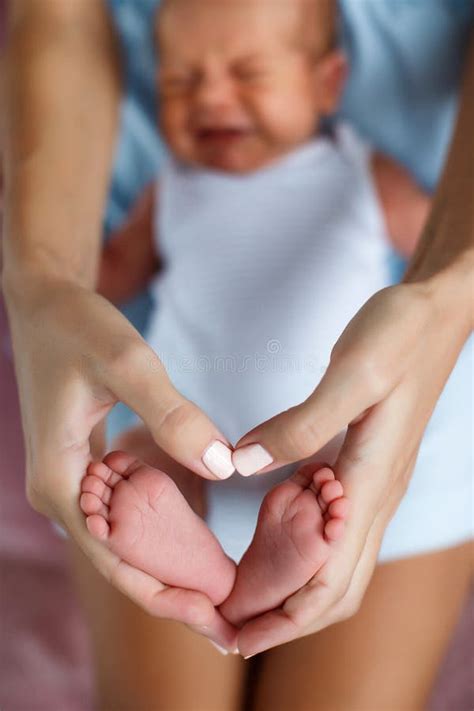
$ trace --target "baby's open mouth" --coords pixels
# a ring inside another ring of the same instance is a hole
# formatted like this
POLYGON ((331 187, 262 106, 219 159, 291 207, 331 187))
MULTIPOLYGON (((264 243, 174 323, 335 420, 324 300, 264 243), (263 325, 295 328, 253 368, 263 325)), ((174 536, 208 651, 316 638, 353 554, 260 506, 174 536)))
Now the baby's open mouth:
POLYGON ((199 129, 196 133, 197 137, 200 142, 207 143, 216 142, 225 144, 235 142, 249 135, 251 130, 247 128, 227 127, 214 127, 208 128, 199 129))

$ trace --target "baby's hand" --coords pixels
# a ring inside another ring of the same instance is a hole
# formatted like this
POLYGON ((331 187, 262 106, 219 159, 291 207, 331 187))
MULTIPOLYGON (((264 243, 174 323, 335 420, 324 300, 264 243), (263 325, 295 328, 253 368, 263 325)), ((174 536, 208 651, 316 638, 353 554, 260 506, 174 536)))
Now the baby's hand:
POLYGON ((384 214, 388 233, 396 250, 404 257, 409 258, 414 252, 419 238, 425 225, 431 206, 431 197, 421 189, 407 170, 392 159, 380 153, 374 153, 372 161, 372 170, 375 183, 384 214))
POLYGON ((104 247, 100 267, 97 290, 100 294, 116 305, 122 303, 139 293, 147 284, 158 268, 159 262, 153 238, 153 217, 155 193, 156 189, 154 185, 150 185, 141 195, 133 207, 124 225, 111 235, 110 239, 104 247))

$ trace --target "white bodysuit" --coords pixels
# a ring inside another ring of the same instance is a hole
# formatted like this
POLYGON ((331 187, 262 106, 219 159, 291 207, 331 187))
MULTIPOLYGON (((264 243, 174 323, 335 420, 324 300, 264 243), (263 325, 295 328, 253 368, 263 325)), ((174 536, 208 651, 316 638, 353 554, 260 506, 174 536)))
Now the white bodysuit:
MULTIPOLYGON (((243 176, 186 166, 170 158, 160 180, 155 227, 157 248, 165 266, 152 287, 156 302, 147 339, 158 354, 178 390, 204 410, 232 443, 260 422, 304 400, 315 388, 328 365, 332 347, 352 317, 375 292, 392 283, 389 262, 393 253, 370 175, 368 149, 347 126, 339 126, 333 137, 318 137, 264 169, 243 176)), ((412 483, 386 533, 380 556, 384 561, 455 544, 470 537, 472 529, 472 454, 469 435, 472 422, 470 343, 464 350, 425 434, 412 483)), ((260 503, 267 490, 290 474, 294 466, 269 474, 245 479, 236 474, 230 480, 208 485, 208 522, 229 555, 238 561, 251 540, 260 503)), ((343 433, 320 453, 325 461, 334 462, 343 433)))

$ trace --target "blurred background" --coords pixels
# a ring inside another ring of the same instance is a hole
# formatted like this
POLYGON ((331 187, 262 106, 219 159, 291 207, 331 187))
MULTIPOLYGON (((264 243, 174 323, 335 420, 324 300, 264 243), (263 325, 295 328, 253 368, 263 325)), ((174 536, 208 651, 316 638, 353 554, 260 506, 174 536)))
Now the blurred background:
MULTIPOLYGON (((20 419, 6 315, 0 292, 0 641, 0 708, 4 711, 93 711, 92 684, 87 633, 69 573, 65 545, 53 530, 49 522, 30 509, 24 494, 24 459, 20 419), (53 621, 63 619, 61 626, 53 621)), ((105 233, 121 223, 126 215, 132 194, 149 180, 160 158, 160 147, 148 121, 141 116, 133 95, 128 94, 123 105, 123 136, 118 151, 114 195, 105 218, 105 233), (145 167, 141 157, 145 145, 148 161, 145 167), (127 164, 126 172, 119 169, 127 164)), ((469 711, 474 708, 474 672, 471 643, 474 638, 474 599, 472 595, 460 621, 432 694, 428 711, 469 711)), ((148 20, 145 12, 139 17, 133 14, 133 4, 117 5, 117 12, 129 32, 141 33, 148 20)), ((2 55, 5 37, 6 0, 0 0, 0 124, 2 107, 2 55)), ((134 84, 137 92, 146 80, 146 67, 149 63, 139 61, 132 70, 139 73, 134 84)), ((143 313, 141 302, 130 305, 130 314, 143 313)), ((0 206, 2 185, 0 163, 0 206)), ((150 0, 147 7, 151 11, 154 0, 150 0)), ((0 207, 0 245, 1 241, 1 211, 0 207)))

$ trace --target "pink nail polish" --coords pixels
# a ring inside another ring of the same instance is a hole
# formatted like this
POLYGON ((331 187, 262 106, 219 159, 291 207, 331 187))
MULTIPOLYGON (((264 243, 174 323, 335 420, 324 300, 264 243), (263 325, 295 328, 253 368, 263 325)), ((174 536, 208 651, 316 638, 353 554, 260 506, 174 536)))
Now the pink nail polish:
POLYGON ((217 477, 223 480, 228 478, 234 473, 235 468, 232 462, 232 450, 222 442, 216 440, 206 449, 202 457, 202 461, 209 471, 217 477))
POLYGON ((226 649, 222 647, 213 641, 209 639, 209 641, 214 648, 221 654, 226 657, 229 653, 226 649))
POLYGON ((273 458, 263 446, 259 444, 250 444, 234 451, 232 457, 233 465, 241 475, 246 477, 254 474, 273 462, 273 458))

